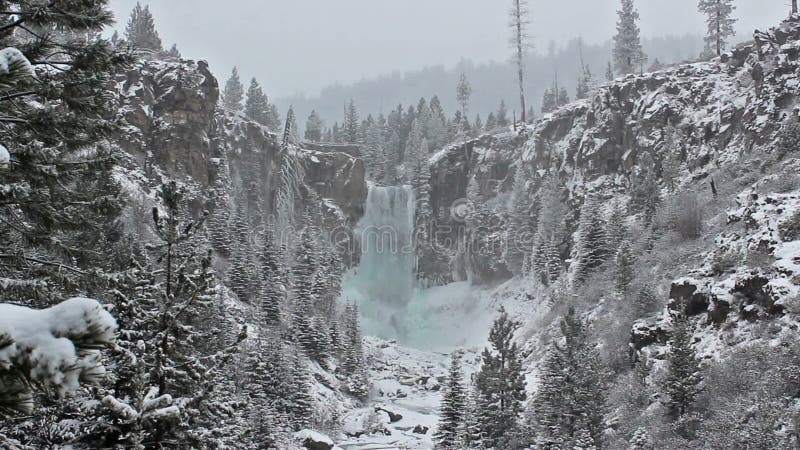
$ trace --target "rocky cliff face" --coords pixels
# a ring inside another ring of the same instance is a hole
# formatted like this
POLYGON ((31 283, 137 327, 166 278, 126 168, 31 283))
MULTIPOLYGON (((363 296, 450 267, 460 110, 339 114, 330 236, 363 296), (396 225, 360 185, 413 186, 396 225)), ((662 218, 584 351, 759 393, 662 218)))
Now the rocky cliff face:
MULTIPOLYGON (((145 184, 156 184, 162 175, 180 179, 196 191, 195 212, 215 203, 208 202, 212 187, 217 186, 223 176, 230 179, 226 201, 233 201, 245 191, 258 193, 259 209, 268 214, 274 214, 274 194, 278 189, 281 155, 279 139, 266 128, 239 115, 220 110, 217 106, 219 95, 218 83, 204 61, 144 61, 117 77, 118 118, 125 123, 124 134, 113 141, 128 155, 127 169, 140 172, 125 174, 129 180, 138 180, 145 184)), ((305 185, 309 186, 322 201, 325 224, 331 230, 339 228, 347 234, 362 215, 367 192, 363 162, 344 152, 294 148, 305 169, 305 185)))

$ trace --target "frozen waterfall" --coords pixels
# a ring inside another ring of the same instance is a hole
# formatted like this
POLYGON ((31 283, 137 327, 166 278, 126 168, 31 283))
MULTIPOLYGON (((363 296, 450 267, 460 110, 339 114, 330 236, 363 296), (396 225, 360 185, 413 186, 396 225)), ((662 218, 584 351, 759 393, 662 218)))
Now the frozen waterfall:
POLYGON ((413 234, 414 222, 414 195, 409 187, 388 187, 370 186, 364 216, 359 222, 355 231, 361 246, 361 256, 360 265, 348 273, 343 281, 343 295, 345 299, 355 300, 359 305, 366 333, 388 338, 401 337, 407 332, 403 329, 405 310, 413 295, 415 286, 413 234))

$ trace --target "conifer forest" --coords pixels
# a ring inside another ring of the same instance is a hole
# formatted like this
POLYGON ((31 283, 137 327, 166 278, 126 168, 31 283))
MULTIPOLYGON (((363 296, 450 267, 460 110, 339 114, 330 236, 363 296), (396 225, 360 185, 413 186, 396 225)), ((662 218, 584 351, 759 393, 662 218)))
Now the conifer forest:
POLYGON ((706 0, 436 0, 305 0, 235 0, 0 0, 0 449, 457 450, 523 450, 800 449, 800 16, 796 1, 706 0))

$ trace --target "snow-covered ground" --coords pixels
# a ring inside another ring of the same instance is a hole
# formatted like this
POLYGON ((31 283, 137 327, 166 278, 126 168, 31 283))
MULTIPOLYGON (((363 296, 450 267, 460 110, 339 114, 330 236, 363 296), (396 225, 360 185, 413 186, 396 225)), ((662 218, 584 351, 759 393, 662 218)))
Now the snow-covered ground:
MULTIPOLYGON (((441 386, 445 379, 449 359, 447 354, 414 349, 400 345, 393 341, 386 341, 368 336, 365 340, 372 385, 372 399, 367 405, 347 412, 343 421, 346 438, 336 442, 342 449, 433 449, 433 437, 438 420, 438 409, 441 398, 441 386)), ((464 361, 467 377, 474 371, 478 360, 478 348, 466 349, 464 361)))

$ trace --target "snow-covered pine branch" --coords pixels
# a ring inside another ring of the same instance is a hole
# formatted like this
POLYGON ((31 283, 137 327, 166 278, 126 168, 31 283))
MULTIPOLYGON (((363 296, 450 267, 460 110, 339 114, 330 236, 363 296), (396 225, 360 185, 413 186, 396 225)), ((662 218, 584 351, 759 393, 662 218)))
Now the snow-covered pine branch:
POLYGON ((17 412, 30 412, 33 408, 31 386, 41 386, 63 396, 76 391, 82 383, 95 383, 105 375, 105 369, 100 360, 100 349, 114 342, 117 326, 115 319, 95 300, 84 298, 71 298, 55 306, 42 310, 35 310, 25 307, 6 303, 0 304, 0 415, 9 416, 17 412))

